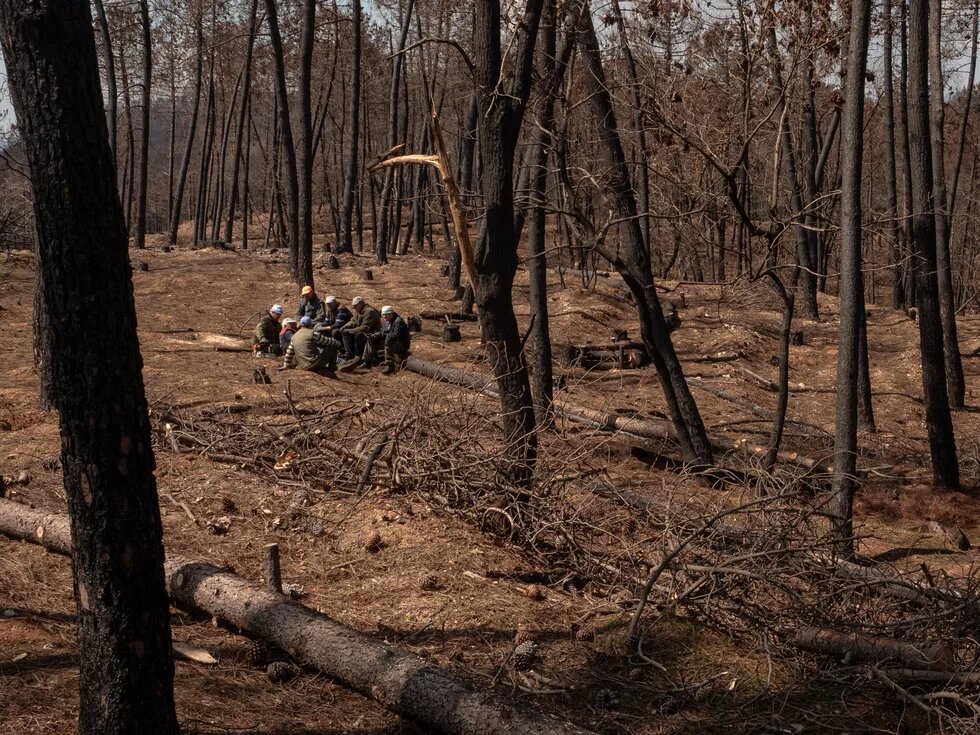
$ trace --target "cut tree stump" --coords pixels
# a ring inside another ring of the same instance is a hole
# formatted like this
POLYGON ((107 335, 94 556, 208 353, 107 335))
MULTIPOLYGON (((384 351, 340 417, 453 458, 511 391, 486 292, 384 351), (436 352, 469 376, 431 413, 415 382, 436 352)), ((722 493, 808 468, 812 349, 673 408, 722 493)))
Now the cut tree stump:
POLYGON ((459 326, 455 324, 447 324, 443 326, 443 341, 446 343, 460 342, 462 338, 459 326))
MULTIPOLYGON (((173 602, 199 609, 281 649, 295 659, 332 677, 335 681, 374 700, 390 710, 430 731, 463 735, 592 735, 591 732, 515 700, 512 695, 475 687, 472 683, 419 657, 340 624, 325 615, 217 566, 168 554, 164 569, 168 591, 173 602)), ((8 500, 0 500, 0 533, 39 544, 52 551, 70 555, 71 542, 68 515, 48 514, 8 500)))
POLYGON ((946 642, 908 641, 872 636, 854 632, 843 632, 813 627, 800 629, 791 640, 796 647, 812 652, 834 656, 842 659, 847 658, 866 663, 894 662, 908 668, 937 671, 950 671, 954 666, 953 650, 946 642))
POLYGON ((362 274, 364 279, 367 281, 373 281, 374 279, 373 273, 371 269, 365 269, 362 274))

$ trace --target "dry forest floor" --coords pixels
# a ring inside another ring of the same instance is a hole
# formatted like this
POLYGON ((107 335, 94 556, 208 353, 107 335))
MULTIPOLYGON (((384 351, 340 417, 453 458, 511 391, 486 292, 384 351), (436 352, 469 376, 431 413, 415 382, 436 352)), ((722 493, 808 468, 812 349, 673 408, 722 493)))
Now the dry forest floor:
MULTIPOLYGON (((711 589, 666 609, 670 594, 652 597, 643 650, 667 672, 625 651, 626 629, 641 580, 683 532, 678 517, 743 503, 757 492, 738 484, 722 487, 650 457, 660 449, 561 421, 541 441, 542 467, 536 509, 524 517, 496 490, 486 458, 500 451, 494 401, 405 371, 388 378, 373 369, 330 380, 311 374, 275 373, 275 363, 214 347, 246 347, 257 314, 276 300, 292 311, 297 300, 282 253, 150 249, 136 254, 150 269, 134 274, 145 382, 153 414, 160 500, 168 551, 229 566, 248 579, 261 580, 263 546, 275 540, 282 548, 284 581, 304 587, 306 603, 350 626, 421 654, 485 686, 496 685, 600 733, 776 732, 926 732, 936 724, 887 688, 835 671, 835 661, 791 653, 777 632, 790 627, 785 586, 766 588, 767 567, 744 583, 716 576, 711 589), (542 644, 534 677, 512 673, 507 664, 517 626, 534 628, 542 644), (629 490, 665 509, 647 525, 645 515, 596 492, 600 484, 629 490), (390 438, 362 494, 355 495, 366 453, 383 433, 390 438), (273 383, 253 383, 253 365, 265 364, 273 383), (221 536, 206 526, 217 519, 231 525, 221 536)), ((900 312, 871 307, 868 315, 877 433, 861 435, 861 466, 870 471, 855 504, 859 553, 940 580, 967 576, 979 558, 975 550, 961 550, 938 529, 958 527, 971 540, 978 536, 980 464, 980 359, 966 358, 968 408, 954 414, 966 493, 941 493, 930 488, 915 323, 900 312)), ((315 671, 278 686, 244 662, 248 639, 193 612, 174 610, 174 637, 208 649, 218 660, 216 667, 177 662, 177 706, 185 733, 417 733, 417 729, 315 671)), ((36 546, 0 537, 0 733, 74 733, 77 677, 69 562, 36 546)), ((772 411, 776 398, 745 370, 774 381, 778 301, 764 284, 705 285, 666 283, 683 322, 674 339, 710 433, 765 444, 770 422, 746 407, 772 411)), ((32 262, 26 253, 0 254, 0 331, 8 335, 0 368, 0 471, 11 478, 28 472, 31 482, 14 486, 14 500, 63 513, 57 416, 40 410, 31 344, 32 262)), ((821 296, 821 323, 795 322, 804 344, 793 346, 787 448, 814 457, 829 457, 834 416, 836 300, 821 296)), ((411 254, 378 268, 368 256, 344 256, 340 270, 317 268, 317 292, 393 304, 404 316, 459 306, 448 298, 441 257, 411 254)), ((551 274, 552 337, 556 343, 605 342, 615 328, 639 330, 632 305, 607 283, 585 289, 579 276, 551 274)), ((597 371, 555 365, 566 383, 559 395, 575 405, 662 419, 665 404, 653 369, 597 371)), ((782 530, 821 527, 818 512, 826 489, 788 472, 765 480, 783 506, 768 509, 782 530)), ((463 322, 461 343, 443 344, 441 324, 428 319, 412 344, 417 357, 485 373, 477 323, 463 322)), ((964 315, 959 322, 964 354, 980 345, 980 317, 964 315)), ((527 325, 527 276, 522 270, 515 290, 519 320, 527 325)), ((867 596, 838 609, 840 618, 860 614, 880 597, 867 596)), ((673 586, 698 573, 693 565, 670 576, 673 586)), ((759 464, 732 457, 729 466, 749 468, 759 464)))

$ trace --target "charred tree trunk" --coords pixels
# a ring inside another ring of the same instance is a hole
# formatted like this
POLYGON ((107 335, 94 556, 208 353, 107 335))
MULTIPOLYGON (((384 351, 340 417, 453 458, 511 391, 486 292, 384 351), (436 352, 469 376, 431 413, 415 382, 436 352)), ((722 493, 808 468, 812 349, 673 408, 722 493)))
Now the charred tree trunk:
POLYGON ((905 296, 902 274, 902 254, 904 249, 900 243, 900 230, 897 219, 898 214, 896 148, 894 92, 893 51, 893 17, 892 0, 885 0, 884 11, 884 96, 885 154, 886 222, 885 233, 888 240, 892 271, 892 309, 906 309, 905 296))
POLYGON ((204 51, 203 26, 203 18, 199 8, 195 16, 196 50, 195 66, 194 97, 185 146, 175 192, 168 236, 168 241, 171 246, 176 244, 183 199, 196 131, 199 114, 203 77, 203 55, 204 51))
MULTIPOLYGON (((399 132, 399 97, 404 59, 404 50, 411 24, 411 19, 415 0, 408 0, 399 36, 398 43, 392 63, 392 75, 389 99, 388 145, 390 149, 398 144, 399 132)), ((396 177, 401 173, 389 168, 385 174, 380 203, 380 223, 374 223, 378 230, 376 258, 379 265, 387 263, 391 237, 397 241, 399 233, 396 226, 393 236, 390 229, 396 177)))
POLYGON ((909 147, 913 205, 912 225, 915 254, 915 273, 923 387, 934 482, 938 487, 959 489, 959 475, 954 434, 948 398, 937 275, 937 240, 935 192, 929 134, 930 130, 928 71, 929 0, 910 0, 908 31, 908 87, 909 147))
POLYGON ((353 0, 352 10, 353 30, 351 109, 346 146, 346 168, 344 184, 344 195, 341 222, 341 233, 340 252, 353 252, 352 229, 354 198, 358 180, 358 140, 360 124, 361 80, 361 36, 362 12, 360 0, 353 0))
POLYGON ((839 288, 840 312, 837 371, 837 394, 835 428, 833 489, 830 505, 836 553, 846 559, 853 555, 852 509, 856 480, 858 375, 860 362, 860 341, 864 299, 861 270, 862 240, 862 191, 863 131, 865 100, 865 77, 870 30, 871 0, 854 0, 851 5, 850 32, 844 84, 845 90, 842 131, 842 141, 847 141, 841 150, 841 240, 839 288))
MULTIPOLYGON (((258 30, 257 25, 257 8, 258 0, 252 0, 249 15, 249 37, 247 42, 242 85, 242 102, 237 123, 236 141, 232 164, 228 213, 224 231, 224 239, 227 243, 232 244, 235 214, 239 189, 239 165, 241 161, 244 138, 247 133, 246 122, 248 109, 250 105, 252 61, 255 39, 258 30)), ((246 161, 244 175, 247 187, 248 173, 248 167, 246 161)))
POLYGON ((110 149, 113 162, 113 174, 117 174, 117 115, 118 95, 115 70, 115 61, 110 31, 103 0, 94 0, 102 46, 106 79, 107 121, 110 149))
MULTIPOLYGON (((965 382, 957 332, 950 249, 950 215, 945 164, 945 100, 942 67, 941 33, 942 27, 941 0, 931 0, 929 7, 930 18, 928 35, 929 55, 930 115, 930 129, 933 170, 933 203, 937 207, 935 217, 937 274, 948 401, 951 408, 963 408, 965 396, 965 382)), ((968 85, 974 85, 971 77, 968 85)))
POLYGON ((783 164, 787 183, 790 193, 791 214, 795 221, 793 227, 796 240, 801 299, 800 304, 802 315, 805 319, 819 320, 816 295, 817 291, 816 265, 812 259, 810 253, 810 243, 803 220, 804 205, 798 171, 796 152, 786 108, 786 89, 783 77, 779 51, 774 26, 767 33, 767 45, 772 66, 771 73, 777 99, 773 116, 780 121, 779 138, 783 164))
POLYGON ((501 410, 511 466, 504 473, 516 487, 529 487, 532 478, 537 446, 532 395, 512 298, 513 281, 518 264, 513 193, 513 170, 516 147, 532 79, 533 53, 543 4, 542 0, 528 0, 517 45, 515 68, 509 94, 503 94, 500 0, 477 0, 476 7, 473 48, 480 113, 478 126, 484 215, 484 231, 475 248, 476 273, 474 293, 481 320, 483 335, 500 392, 501 410))
MULTIPOLYGON (((312 119, 311 90, 312 63, 316 16, 316 0, 304 0, 302 33, 299 54, 298 95, 298 140, 296 160, 294 165, 298 188, 296 196, 298 220, 295 226, 297 237, 297 275, 298 283, 313 285, 313 199, 312 188, 314 159, 313 154, 313 139, 314 133, 312 119)), ((284 101, 284 114, 288 117, 288 97, 284 101)))
POLYGON ((299 215, 300 211, 298 174, 296 153, 289 111, 289 96, 286 81, 284 53, 278 18, 276 0, 265 0, 274 67, 274 75, 282 157, 281 164, 284 169, 287 224, 286 230, 289 244, 291 274, 298 285, 307 285, 308 280, 300 268, 300 228, 299 215))
POLYGON ((649 254, 643 243, 628 169, 618 131, 589 8, 582 13, 579 38, 579 50, 588 69, 584 75, 598 131, 601 161, 608 172, 609 185, 618 217, 623 244, 623 259, 613 253, 603 253, 621 274, 635 299, 640 320, 642 337, 654 362, 683 453, 687 459, 704 464, 713 463, 712 452, 699 411, 688 386, 667 329, 661 304, 653 282, 649 254))
POLYGON ((175 735, 179 732, 174 704, 169 606, 164 583, 162 533, 153 467, 148 409, 144 394, 126 232, 116 188, 88 2, 81 0, 51 2, 4 0, 0 4, 0 37, 12 96, 30 168, 41 275, 45 294, 58 294, 46 302, 51 349, 54 404, 60 415, 63 479, 69 507, 80 661, 79 733, 143 733, 175 735))
POLYGON ((136 206, 135 246, 139 249, 145 248, 148 177, 148 164, 150 128, 152 70, 152 48, 148 0, 140 0, 139 7, 143 49, 143 68, 141 114, 141 134, 139 168, 139 185, 136 206))

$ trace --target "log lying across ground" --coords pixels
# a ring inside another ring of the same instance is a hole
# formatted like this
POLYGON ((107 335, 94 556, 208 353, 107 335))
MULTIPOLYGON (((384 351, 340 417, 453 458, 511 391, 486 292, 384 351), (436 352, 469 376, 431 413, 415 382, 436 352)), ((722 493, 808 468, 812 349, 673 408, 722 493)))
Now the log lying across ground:
MULTIPOLYGON (((667 423, 634 416, 627 416, 576 406, 561 400, 555 400, 552 405, 555 413, 573 422, 591 425, 605 431, 620 432, 645 439, 677 441, 675 431, 667 423)), ((499 397, 492 378, 464 370, 434 363, 412 356, 407 359, 405 366, 407 370, 431 379, 456 385, 477 391, 491 397, 499 397)), ((754 457, 764 457, 769 447, 751 443, 746 440, 733 440, 717 437, 708 437, 714 450, 722 452, 742 452, 754 457)), ((833 474, 833 465, 794 452, 780 451, 777 455, 778 461, 799 467, 818 474, 833 474)))
MULTIPOLYGON (((433 731, 463 735, 590 735, 587 731, 491 690, 477 690, 471 683, 416 656, 337 623, 326 616, 219 567, 168 554, 165 565, 168 592, 175 603, 205 611, 279 647, 304 664, 321 671, 339 683, 373 699, 403 717, 433 731)), ((70 529, 67 515, 48 514, 9 500, 0 500, 0 533, 39 544, 52 551, 70 555, 70 529)))
POLYGON ((809 627, 798 630, 792 639, 794 645, 804 650, 867 663, 893 662, 907 668, 913 669, 948 672, 953 668, 954 660, 952 648, 944 642, 911 642, 895 639, 872 636, 854 632, 848 633, 832 630, 809 627))

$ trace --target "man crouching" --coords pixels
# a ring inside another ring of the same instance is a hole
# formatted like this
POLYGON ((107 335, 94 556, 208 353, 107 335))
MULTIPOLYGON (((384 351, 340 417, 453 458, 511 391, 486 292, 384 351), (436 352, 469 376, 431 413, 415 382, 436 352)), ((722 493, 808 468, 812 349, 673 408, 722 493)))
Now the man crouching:
POLYGON ((311 371, 330 378, 336 378, 337 356, 341 345, 338 341, 327 336, 324 332, 313 329, 313 320, 305 315, 300 321, 300 328, 293 336, 289 343, 281 370, 296 369, 311 371))

